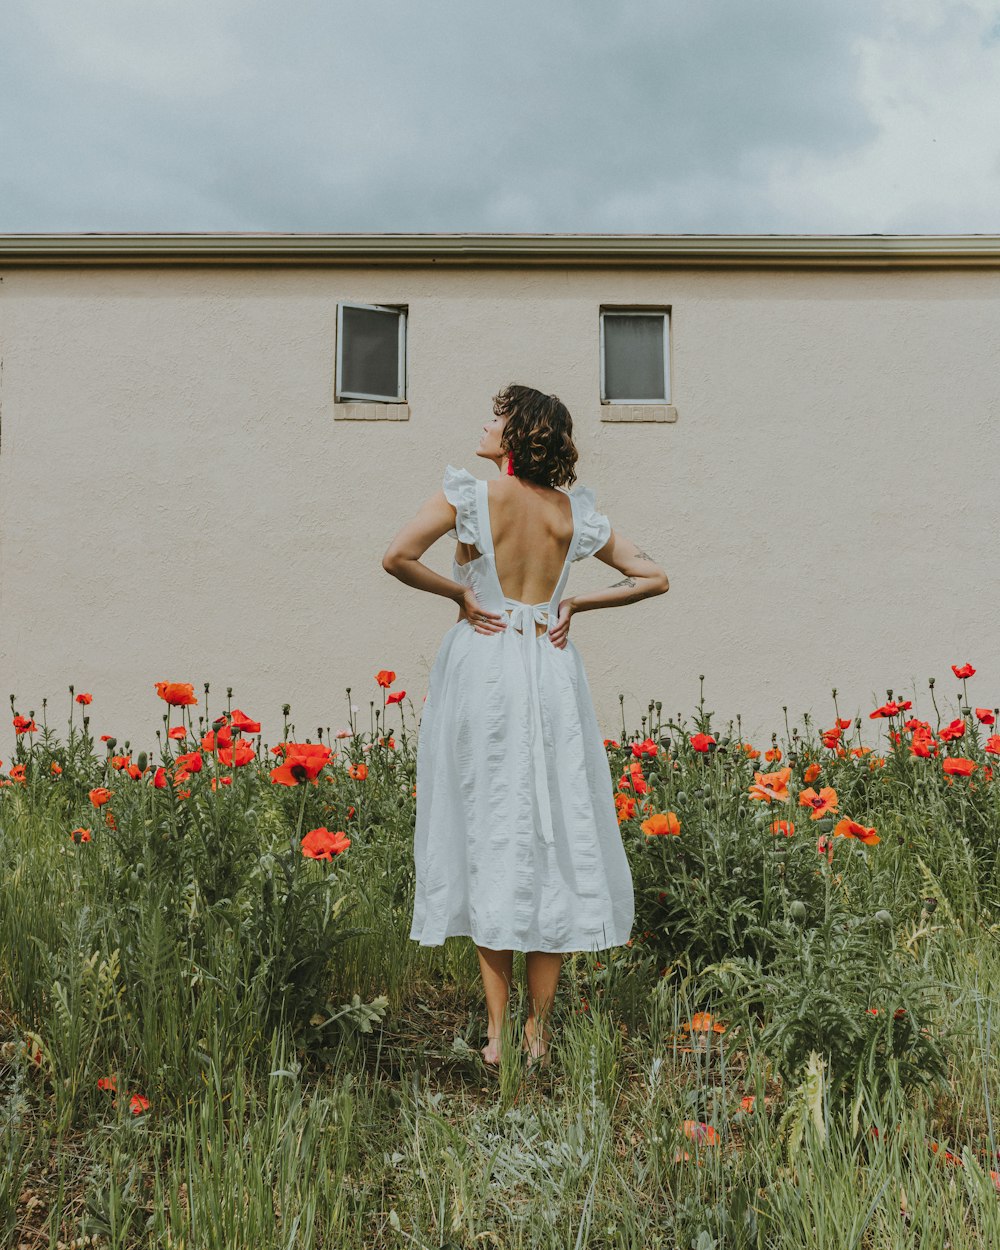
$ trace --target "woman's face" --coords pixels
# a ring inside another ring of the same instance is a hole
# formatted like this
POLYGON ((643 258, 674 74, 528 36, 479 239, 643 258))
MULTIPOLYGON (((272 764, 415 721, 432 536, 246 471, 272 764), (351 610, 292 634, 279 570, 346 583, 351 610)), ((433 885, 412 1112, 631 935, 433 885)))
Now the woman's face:
POLYGON ((504 455, 501 446, 501 439, 503 430, 506 423, 506 417, 493 415, 484 425, 477 450, 478 455, 499 461, 504 455))

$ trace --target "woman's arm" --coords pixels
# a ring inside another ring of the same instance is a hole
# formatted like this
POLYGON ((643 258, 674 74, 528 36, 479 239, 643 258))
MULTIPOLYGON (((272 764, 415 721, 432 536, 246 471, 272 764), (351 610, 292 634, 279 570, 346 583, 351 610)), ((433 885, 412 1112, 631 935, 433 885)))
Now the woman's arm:
POLYGON ((567 597, 573 612, 577 612, 622 605, 635 602, 664 593, 670 588, 666 572, 632 541, 612 530, 608 542, 594 556, 627 576, 610 588, 567 597))
POLYGON ((456 525, 456 510, 448 501, 442 489, 422 505, 412 520, 402 527, 392 540, 383 557, 382 566, 386 571, 408 585, 452 599, 461 604, 467 591, 465 586, 437 573, 421 562, 420 557, 431 545, 456 525))

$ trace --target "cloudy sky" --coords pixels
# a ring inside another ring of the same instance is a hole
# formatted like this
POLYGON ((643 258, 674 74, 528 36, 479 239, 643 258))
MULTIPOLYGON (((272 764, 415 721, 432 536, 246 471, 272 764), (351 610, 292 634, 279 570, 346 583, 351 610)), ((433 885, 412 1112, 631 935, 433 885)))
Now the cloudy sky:
POLYGON ((6 0, 0 13, 0 231, 318 231, 927 233, 1000 231, 1000 0, 505 0, 501 3, 443 0, 6 0))

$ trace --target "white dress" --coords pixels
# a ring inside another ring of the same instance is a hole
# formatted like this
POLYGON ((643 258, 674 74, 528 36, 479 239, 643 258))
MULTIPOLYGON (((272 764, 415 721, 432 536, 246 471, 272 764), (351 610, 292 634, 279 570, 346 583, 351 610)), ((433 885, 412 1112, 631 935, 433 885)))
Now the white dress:
POLYGON ((618 824, 610 768, 582 660, 571 639, 560 650, 533 623, 555 620, 572 563, 600 549, 611 535, 610 521, 596 509, 594 491, 580 484, 570 490, 574 531, 559 580, 548 602, 529 605, 504 595, 495 567, 486 482, 448 464, 443 479, 444 493, 458 513, 451 535, 481 552, 467 564, 453 563, 454 580, 472 584, 481 606, 492 611, 512 610, 506 630, 481 634, 465 618, 446 631, 431 670, 418 733, 414 849, 416 888, 410 937, 423 946, 441 945, 448 936, 465 935, 488 949, 558 952, 598 951, 628 942, 634 919, 633 883, 618 824))

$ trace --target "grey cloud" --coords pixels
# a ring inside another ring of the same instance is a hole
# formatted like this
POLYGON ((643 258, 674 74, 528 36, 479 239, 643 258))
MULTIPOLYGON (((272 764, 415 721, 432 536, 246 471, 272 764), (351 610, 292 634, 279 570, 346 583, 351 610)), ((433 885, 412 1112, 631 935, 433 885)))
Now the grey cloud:
POLYGON ((283 7, 271 3, 157 4, 144 27, 143 7, 126 6, 139 24, 124 29, 121 3, 70 5, 68 30, 37 20, 27 2, 7 14, 2 93, 6 158, 0 171, 0 230, 693 231, 811 228, 788 220, 760 166, 768 153, 844 154, 869 143, 879 130, 857 94, 856 39, 878 36, 878 6, 858 0, 811 6, 798 0, 671 0, 554 0, 485 5, 404 1, 381 6, 312 0, 283 7))

